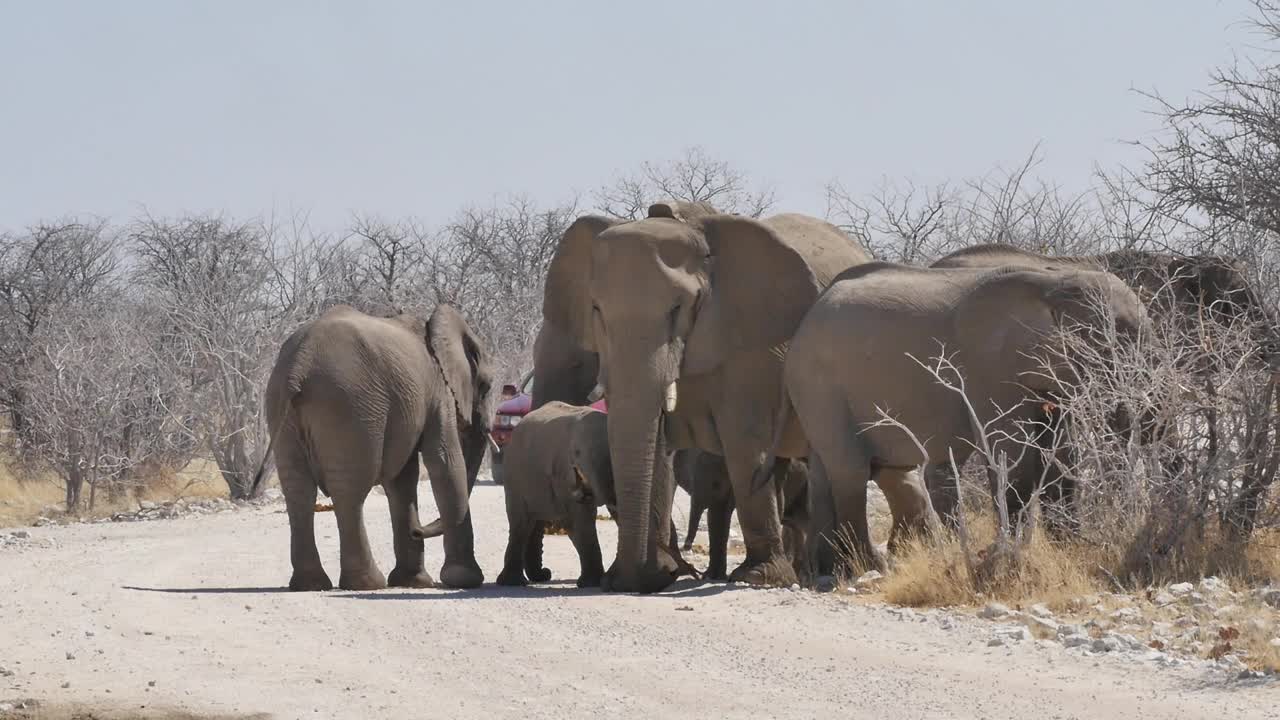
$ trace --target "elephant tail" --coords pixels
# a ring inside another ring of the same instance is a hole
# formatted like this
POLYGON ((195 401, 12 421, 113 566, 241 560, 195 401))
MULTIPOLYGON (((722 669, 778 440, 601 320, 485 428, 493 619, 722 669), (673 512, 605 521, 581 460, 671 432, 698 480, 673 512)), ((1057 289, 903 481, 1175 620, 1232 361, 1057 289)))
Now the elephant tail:
POLYGON ((255 497, 266 474, 268 461, 273 451, 276 440, 280 431, 287 423, 288 415, 295 407, 299 392, 295 390, 288 393, 284 403, 284 411, 280 416, 277 426, 271 430, 267 446, 262 456, 259 467, 255 474, 253 482, 247 495, 250 498, 255 497))
POLYGON ((763 488, 772 479, 776 481, 780 488, 783 475, 788 471, 789 461, 779 463, 778 450, 783 441, 783 436, 790 421, 793 410, 791 404, 790 397, 783 382, 780 387, 778 406, 774 424, 774 431, 771 446, 763 462, 754 472, 751 486, 753 494, 763 488))

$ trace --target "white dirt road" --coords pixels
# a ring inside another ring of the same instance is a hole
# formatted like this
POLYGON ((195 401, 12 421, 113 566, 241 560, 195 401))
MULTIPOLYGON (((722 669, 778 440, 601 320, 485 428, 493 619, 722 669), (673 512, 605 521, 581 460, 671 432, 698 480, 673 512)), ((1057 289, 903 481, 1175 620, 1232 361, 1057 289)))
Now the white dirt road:
MULTIPOLYGON (((1204 674, 1157 668, 1132 658, 1086 658, 1028 644, 989 648, 990 625, 962 619, 950 630, 933 621, 901 620, 889 609, 858 606, 834 595, 734 587, 685 580, 665 594, 646 597, 606 595, 573 587, 578 562, 567 537, 547 537, 547 563, 557 578, 549 585, 518 590, 487 585, 476 591, 282 592, 289 575, 287 521, 280 503, 238 512, 165 521, 31 529, 33 539, 55 538, 58 547, 0 550, 0 664, 13 674, 0 677, 0 702, 33 697, 50 708, 78 703, 95 710, 94 717, 178 717, 170 709, 202 716, 301 718, 529 718, 630 717, 959 719, 966 718, 1280 718, 1280 693, 1274 686, 1246 687, 1204 674)), ((506 536, 501 487, 478 485, 473 498, 479 558, 489 582, 499 572, 506 536)), ((385 499, 375 493, 366 506, 369 533, 385 573, 393 556, 385 499)), ((337 536, 332 513, 317 517, 320 550, 332 577, 337 578, 337 536)), ((599 523, 607 564, 614 553, 614 525, 599 523)), ((436 575, 441 558, 439 540, 429 544, 428 568, 436 575)))

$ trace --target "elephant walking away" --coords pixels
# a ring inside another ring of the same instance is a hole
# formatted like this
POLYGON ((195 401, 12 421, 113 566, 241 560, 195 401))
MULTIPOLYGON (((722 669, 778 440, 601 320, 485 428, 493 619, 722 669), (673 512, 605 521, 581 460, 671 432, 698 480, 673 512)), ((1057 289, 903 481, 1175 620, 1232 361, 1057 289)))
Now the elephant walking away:
MULTIPOLYGON (((866 562, 884 567, 870 540, 867 516, 867 483, 874 479, 884 492, 894 518, 889 548, 897 547, 905 531, 927 528, 936 518, 927 492, 913 470, 921 464, 943 462, 952 452, 959 463, 968 457, 977 438, 966 407, 957 394, 939 384, 911 358, 927 363, 944 351, 964 376, 966 393, 983 426, 997 418, 995 407, 1006 413, 995 429, 1017 434, 1020 424, 1039 416, 1044 399, 1061 389, 1042 372, 1046 336, 1068 323, 1104 330, 1113 322, 1119 338, 1134 337, 1149 323, 1143 305, 1125 284, 1109 273, 1086 271, 1059 272, 1018 269, 928 269, 876 262, 842 272, 807 314, 791 342, 784 372, 786 395, 825 471, 834 504, 837 528, 852 527, 853 552, 866 562), (927 458, 902 429, 878 424, 881 409, 909 429, 923 445, 927 458)), ((1068 364, 1054 360, 1055 378, 1071 378, 1068 364)))
MULTIPOLYGON (((369 591, 390 586, 429 587, 434 583, 424 566, 424 539, 443 533, 445 557, 439 580, 450 587, 471 588, 483 583, 483 574, 475 559, 468 499, 484 454, 491 413, 488 407, 492 376, 488 354, 455 308, 440 304, 428 320, 404 314, 391 318, 372 317, 345 306, 334 308, 294 332, 283 344, 268 382, 264 400, 271 438, 268 453, 274 450, 291 532, 292 590, 325 590, 333 588, 319 557, 314 534, 314 507, 318 489, 333 500, 340 541, 340 588, 369 591), (375 484, 385 488, 394 533, 395 567, 385 579, 372 556, 363 521, 363 503, 375 484), (425 528, 420 525, 418 510, 419 453, 426 467, 441 518, 425 528)), ((266 457, 253 485, 262 481, 266 457)))
MULTIPOLYGON (((579 217, 564 234, 549 268, 544 296, 543 323, 598 360, 598 378, 608 395, 610 447, 617 486, 619 539, 617 555, 602 585, 610 590, 652 592, 668 587, 675 577, 676 560, 659 549, 668 545, 673 484, 670 456, 675 449, 695 448, 721 455, 726 462, 746 547, 746 559, 732 574, 733 579, 754 584, 790 584, 795 578, 783 547, 781 519, 775 492, 753 492, 751 477, 776 434, 786 441, 776 449, 785 457, 801 457, 808 449, 796 422, 778 434, 774 429, 785 347, 805 313, 834 276, 844 269, 870 260, 870 255, 835 227, 815 218, 787 213, 762 220, 724 214, 690 215, 669 203, 652 205, 647 218, 626 222, 595 216, 579 217)), ((549 387, 537 374, 534 388, 549 387)))
POLYGON ((613 481, 609 456, 606 414, 592 408, 573 406, 557 401, 548 403, 526 415, 513 433, 506 450, 508 474, 504 486, 509 535, 503 570, 496 580, 500 585, 523 585, 530 581, 547 582, 553 573, 542 565, 543 555, 544 523, 556 523, 566 527, 581 562, 577 587, 594 587, 599 585, 603 571, 602 558, 596 530, 596 507, 612 503, 613 481))

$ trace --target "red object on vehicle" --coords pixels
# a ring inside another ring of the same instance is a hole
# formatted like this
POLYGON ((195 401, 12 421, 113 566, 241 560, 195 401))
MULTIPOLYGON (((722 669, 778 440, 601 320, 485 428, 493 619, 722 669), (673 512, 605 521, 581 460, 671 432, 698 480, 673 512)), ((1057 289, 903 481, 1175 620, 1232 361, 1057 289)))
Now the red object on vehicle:
MULTIPOLYGON (((502 450, 510 439, 512 432, 524 416, 532 410, 532 372, 522 379, 519 387, 512 385, 503 386, 503 396, 507 398, 497 405, 491 431, 491 437, 495 449, 490 454, 491 470, 496 484, 502 484, 502 450)), ((607 402, 602 398, 589 406, 603 412, 607 412, 607 402)))

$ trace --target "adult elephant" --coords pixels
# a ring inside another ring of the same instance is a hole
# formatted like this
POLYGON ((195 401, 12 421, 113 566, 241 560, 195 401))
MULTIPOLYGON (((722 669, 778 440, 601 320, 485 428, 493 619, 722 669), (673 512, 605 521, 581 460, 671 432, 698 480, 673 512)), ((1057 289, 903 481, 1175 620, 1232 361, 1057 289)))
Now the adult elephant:
MULTIPOLYGON (((314 505, 318 490, 333 499, 341 550, 339 588, 365 591, 390 586, 429 587, 435 584, 424 568, 424 539, 443 533, 445 557, 439 578, 447 586, 466 588, 480 586, 484 577, 475 559, 469 496, 483 457, 489 424, 490 360, 481 343, 454 307, 439 305, 427 320, 404 314, 389 318, 372 317, 347 306, 335 307, 293 333, 282 345, 266 388, 265 401, 270 436, 269 453, 274 449, 291 532, 292 590, 328 590, 333 586, 320 561, 314 534, 314 505), (390 508, 396 564, 389 576, 383 577, 371 553, 363 521, 363 503, 374 485, 383 486, 390 508), (420 526, 417 499, 420 454, 427 469, 440 518, 427 527, 420 526)), ((264 474, 265 457, 253 484, 256 489, 264 474)))
MULTIPOLYGON (((832 225, 808 216, 788 214, 761 220, 722 214, 682 217, 668 204, 655 204, 645 219, 623 222, 598 216, 582 216, 566 231, 549 268, 544 299, 544 324, 562 330, 580 349, 598 354, 600 381, 608 393, 610 446, 618 492, 618 553, 602 584, 612 590, 654 592, 672 583, 678 560, 668 555, 672 493, 670 450, 693 446, 723 456, 728 466, 748 556, 730 577, 748 583, 792 582, 795 575, 785 557, 775 493, 751 491, 751 478, 773 436, 785 343, 828 281, 844 268, 871 260, 869 254, 832 225)), ((806 452, 797 426, 784 436, 783 455, 806 452)))
MULTIPOLYGON (((587 405, 597 400, 600 389, 598 383, 600 366, 598 353, 585 347, 578 338, 574 329, 566 326, 562 317, 543 312, 544 318, 534 344, 534 379, 530 410, 535 410, 549 402, 558 401, 573 405, 587 405)), ((661 208, 660 213, 685 223, 720 213, 708 203, 668 200, 652 204, 654 208, 661 208)), ((549 287, 545 295, 561 292, 549 287)), ((562 283, 570 280, 566 278, 558 281, 562 283)))
MULTIPOLYGON (((1132 291, 1113 275, 1099 272, 1049 272, 1012 268, 939 270, 876 262, 849 269, 837 277, 805 317, 792 339, 784 371, 785 390, 829 482, 838 528, 852 528, 852 554, 866 562, 883 565, 871 542, 867 518, 867 485, 872 478, 881 486, 895 518, 889 548, 899 545, 906 531, 920 529, 933 514, 928 493, 920 484, 903 480, 923 462, 942 462, 951 454, 962 463, 979 440, 967 407, 957 394, 935 382, 911 357, 925 363, 940 353, 940 345, 964 375, 967 395, 983 428, 1003 414, 995 432, 1010 431, 1039 412, 1044 398, 1058 390, 1036 357, 1045 355, 1045 338, 1064 325, 1078 323, 1103 330, 1112 318, 1121 337, 1134 336, 1147 322, 1144 307, 1132 291), (879 423, 882 410, 911 431, 925 451, 901 428, 879 423), (1097 305, 1099 295, 1109 313, 1097 305)), ((1055 378, 1070 378, 1069 366, 1055 360, 1055 378)))
MULTIPOLYGON (((1108 271, 1122 280, 1143 298, 1152 317, 1178 329, 1181 337, 1199 346, 1206 319, 1225 327, 1243 327, 1252 339, 1259 359, 1280 370, 1280 337, 1275 320, 1259 298, 1240 265, 1217 255, 1182 255, 1134 250, 1124 250, 1084 256, 1048 256, 1005 244, 995 243, 971 246, 952 253, 932 263, 933 268, 989 268, 1009 266, 1067 271, 1108 271)), ((1059 469, 1075 465, 1072 451, 1058 440, 1070 420, 1054 410, 1043 418, 1042 429, 1036 440, 1044 453, 1052 453, 1056 459, 1023 476, 1022 482, 1008 489, 1007 502, 1014 516, 1038 489, 1045 511, 1045 527, 1053 536, 1062 537, 1078 527, 1074 511, 1075 481, 1059 469)), ((926 475, 936 509, 954 526, 958 500, 956 478, 949 462, 929 465, 926 475)), ((1153 418, 1138 418, 1143 441, 1149 441, 1164 430, 1153 418)), ((1126 434, 1132 422, 1122 408, 1116 416, 1116 430, 1126 434)), ((1194 371, 1209 374, 1216 368, 1198 359, 1194 371)), ((1175 474, 1180 463, 1178 458, 1169 458, 1164 471, 1175 474)), ((1204 357, 1193 349, 1178 356, 1194 359, 1204 357)))

